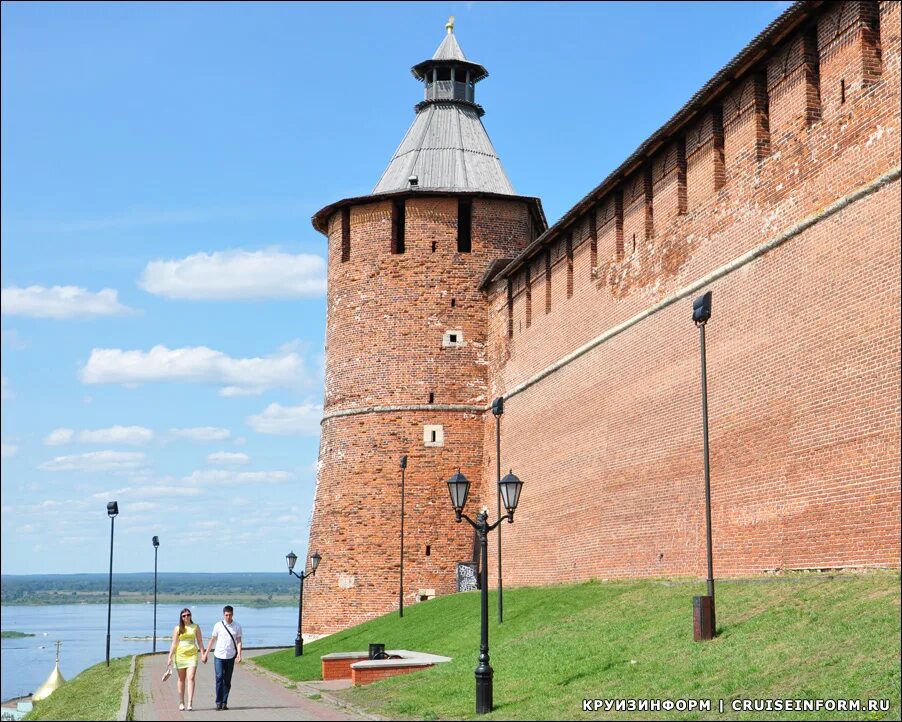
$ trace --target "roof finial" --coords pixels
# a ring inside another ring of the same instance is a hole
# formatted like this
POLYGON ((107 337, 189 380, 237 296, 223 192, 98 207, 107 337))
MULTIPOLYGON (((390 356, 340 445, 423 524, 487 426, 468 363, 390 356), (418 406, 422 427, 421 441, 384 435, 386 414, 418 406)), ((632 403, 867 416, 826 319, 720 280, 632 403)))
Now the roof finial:
POLYGON ((455 22, 454 16, 450 16, 445 26, 447 30, 448 34, 453 34, 454 28, 454 20, 455 22))

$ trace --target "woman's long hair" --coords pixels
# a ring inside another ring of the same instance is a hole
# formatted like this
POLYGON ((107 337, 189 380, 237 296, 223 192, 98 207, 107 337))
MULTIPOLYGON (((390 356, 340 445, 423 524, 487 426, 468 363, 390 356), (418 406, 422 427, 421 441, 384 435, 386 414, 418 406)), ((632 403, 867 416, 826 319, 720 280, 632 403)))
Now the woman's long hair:
POLYGON ((184 634, 186 630, 186 624, 183 616, 186 612, 188 614, 190 619, 191 613, 191 609, 185 608, 181 610, 179 617, 179 635, 184 634))

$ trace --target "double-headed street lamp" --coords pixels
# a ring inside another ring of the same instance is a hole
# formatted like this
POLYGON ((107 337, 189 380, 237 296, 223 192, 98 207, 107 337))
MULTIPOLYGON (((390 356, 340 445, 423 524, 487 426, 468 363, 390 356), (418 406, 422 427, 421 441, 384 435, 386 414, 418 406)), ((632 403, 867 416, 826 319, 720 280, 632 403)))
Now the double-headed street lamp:
POLYGON ((295 643, 295 656, 302 656, 303 652, 302 625, 302 616, 303 598, 304 580, 315 573, 322 557, 316 552, 311 556, 311 571, 298 573, 294 571, 294 567, 298 558, 292 551, 286 557, 289 573, 299 578, 300 582, 299 599, 298 622, 298 628, 295 643))
POLYGON ((157 555, 159 544, 160 544, 158 536, 152 536, 152 544, 154 548, 154 596, 153 635, 152 650, 154 654, 156 652, 157 630, 157 555))
POLYGON ((711 303, 712 293, 708 291, 693 302, 693 321, 699 330, 700 336, 702 421, 703 421, 703 445, 704 469, 706 525, 707 564, 707 596, 698 596, 694 598, 694 637, 696 641, 711 639, 716 635, 716 621, 713 570, 709 449, 706 360, 705 339, 705 327, 711 315, 711 303))
POLYGON ((110 564, 109 571, 108 606, 108 617, 106 641, 106 665, 109 666, 110 658, 110 638, 111 616, 112 581, 113 559, 113 550, 114 522, 115 516, 119 514, 118 504, 115 500, 107 503, 107 513, 111 520, 110 564))
POLYGON ((518 503, 523 483, 511 472, 498 482, 499 492, 507 512, 506 516, 500 518, 493 524, 488 524, 488 511, 486 507, 478 514, 475 522, 462 513, 471 483, 459 470, 447 483, 458 523, 464 518, 475 530, 479 539, 481 556, 480 582, 481 590, 481 640, 479 662, 475 671, 476 685, 476 714, 483 714, 491 711, 493 704, 493 671, 489 663, 488 630, 487 535, 505 519, 511 524, 518 503))

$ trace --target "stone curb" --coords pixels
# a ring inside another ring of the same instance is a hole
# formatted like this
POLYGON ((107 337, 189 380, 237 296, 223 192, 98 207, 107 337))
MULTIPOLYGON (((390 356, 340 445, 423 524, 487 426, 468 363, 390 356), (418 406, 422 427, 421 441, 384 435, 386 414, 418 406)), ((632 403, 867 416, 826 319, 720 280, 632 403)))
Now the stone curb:
POLYGON ((128 712, 130 705, 130 691, 132 682, 136 671, 137 655, 132 655, 130 670, 128 675, 122 692, 119 710, 116 718, 117 722, 125 722, 128 716, 128 712))

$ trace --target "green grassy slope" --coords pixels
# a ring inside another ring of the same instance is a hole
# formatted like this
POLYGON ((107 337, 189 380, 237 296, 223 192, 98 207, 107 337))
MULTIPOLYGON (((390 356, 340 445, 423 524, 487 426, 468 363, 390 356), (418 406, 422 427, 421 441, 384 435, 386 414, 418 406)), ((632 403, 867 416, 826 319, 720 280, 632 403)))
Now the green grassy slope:
MULTIPOLYGON (((490 594, 490 653, 494 676, 494 710, 487 719, 900 719, 900 576, 895 571, 848 575, 802 575, 717 583, 718 638, 699 644, 692 640, 692 595, 704 593, 704 583, 650 581, 598 583, 504 590, 505 620, 497 624, 495 594, 490 594), (811 699, 890 700, 890 711, 872 713, 734 712, 732 699, 811 699), (695 699, 712 700, 712 712, 583 712, 583 699, 695 699), (724 700, 725 712, 718 712, 718 700, 724 700)), ((454 657, 452 662, 427 670, 340 693, 347 701, 389 718, 456 719, 475 717, 475 670, 479 649, 479 593, 446 596, 407 608, 403 619, 394 613, 304 646, 304 657, 297 659, 292 649, 257 658, 255 662, 293 680, 320 679, 320 655, 334 651, 366 650, 371 642, 454 657)))
POLYGON ((87 669, 65 683, 48 698, 35 704, 34 710, 25 717, 26 720, 116 720, 120 705, 123 691, 131 663, 131 656, 110 659, 109 669, 104 662, 87 669))

